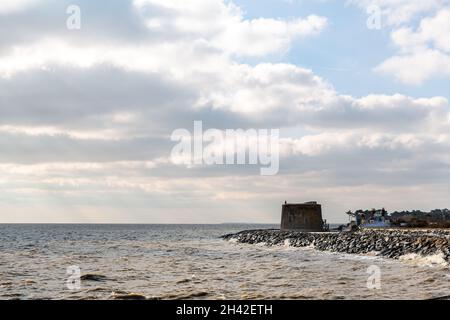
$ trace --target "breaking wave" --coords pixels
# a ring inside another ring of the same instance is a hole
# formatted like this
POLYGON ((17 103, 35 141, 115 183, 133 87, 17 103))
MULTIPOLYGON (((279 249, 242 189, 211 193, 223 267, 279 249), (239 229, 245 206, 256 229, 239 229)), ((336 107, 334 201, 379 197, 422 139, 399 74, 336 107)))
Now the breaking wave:
POLYGON ((412 253, 408 254, 407 254, 400 257, 399 260, 402 261, 414 264, 418 266, 425 267, 447 267, 449 266, 445 259, 445 257, 443 253, 438 253, 430 255, 424 256, 418 254, 412 253))

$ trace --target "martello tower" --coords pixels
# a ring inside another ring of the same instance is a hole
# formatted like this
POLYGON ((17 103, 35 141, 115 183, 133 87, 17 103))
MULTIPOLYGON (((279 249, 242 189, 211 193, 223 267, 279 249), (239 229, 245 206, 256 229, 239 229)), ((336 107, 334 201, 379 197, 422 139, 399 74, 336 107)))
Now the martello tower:
POLYGON ((308 202, 301 204, 289 204, 285 203, 282 207, 281 230, 293 230, 307 232, 318 232, 323 231, 324 227, 324 223, 322 219, 322 212, 321 205, 316 202, 308 202))

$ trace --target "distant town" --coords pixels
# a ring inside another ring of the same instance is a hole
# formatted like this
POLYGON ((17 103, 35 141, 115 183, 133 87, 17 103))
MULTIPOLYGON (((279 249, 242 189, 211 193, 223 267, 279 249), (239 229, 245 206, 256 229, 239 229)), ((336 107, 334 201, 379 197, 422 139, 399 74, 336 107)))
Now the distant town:
POLYGON ((420 211, 420 210, 395 212, 389 213, 384 209, 358 210, 354 212, 350 211, 346 213, 350 218, 350 227, 355 226, 365 228, 396 227, 415 228, 450 228, 450 209, 436 209, 429 212, 420 211))

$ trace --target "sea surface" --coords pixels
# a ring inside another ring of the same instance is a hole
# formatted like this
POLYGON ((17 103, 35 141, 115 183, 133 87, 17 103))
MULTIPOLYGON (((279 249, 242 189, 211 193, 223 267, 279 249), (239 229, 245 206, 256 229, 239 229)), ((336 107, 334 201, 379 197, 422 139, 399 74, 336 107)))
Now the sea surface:
POLYGON ((364 256, 319 252, 311 248, 293 248, 288 245, 276 247, 257 245, 238 244, 221 240, 220 235, 250 229, 277 228, 270 225, 222 225, 0 225, 0 299, 115 299, 138 298, 159 299, 431 299, 450 295, 450 268, 435 257, 406 257, 402 261, 385 259, 373 256, 364 256), (85 277, 79 282, 78 271, 85 277))

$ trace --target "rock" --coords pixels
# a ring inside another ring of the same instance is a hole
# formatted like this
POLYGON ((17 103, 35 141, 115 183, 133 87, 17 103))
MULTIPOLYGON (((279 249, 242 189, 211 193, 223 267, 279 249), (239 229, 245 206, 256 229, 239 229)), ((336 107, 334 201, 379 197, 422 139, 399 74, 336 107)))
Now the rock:
POLYGON ((411 253, 426 255, 443 252, 446 260, 449 261, 450 253, 450 230, 419 231, 387 229, 383 230, 362 230, 350 233, 345 232, 343 233, 334 232, 328 233, 305 233, 293 231, 288 232, 276 230, 252 230, 223 236, 222 238, 226 240, 233 239, 240 243, 256 244, 261 243, 265 243, 269 246, 284 245, 285 241, 289 240, 291 246, 296 247, 303 247, 314 245, 317 250, 357 254, 362 254, 374 251, 378 252, 382 256, 397 259, 403 255, 411 253))
POLYGON ((122 294, 114 293, 110 296, 114 299, 119 300, 146 300, 147 298, 143 295, 135 293, 128 293, 122 294))
POLYGON ((86 275, 82 275, 80 279, 83 281, 98 281, 96 282, 105 281, 107 280, 107 277, 103 275, 91 274, 84 274, 86 275))

